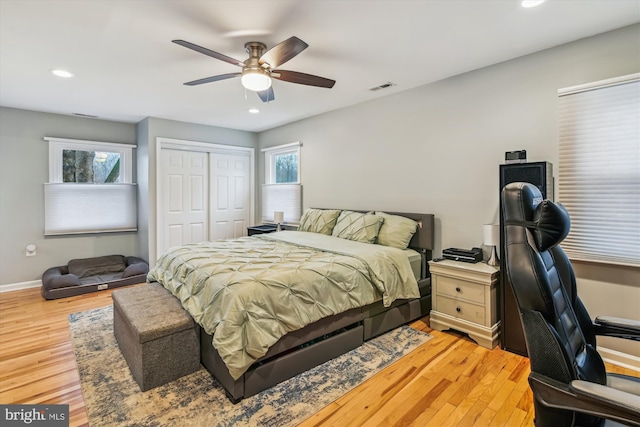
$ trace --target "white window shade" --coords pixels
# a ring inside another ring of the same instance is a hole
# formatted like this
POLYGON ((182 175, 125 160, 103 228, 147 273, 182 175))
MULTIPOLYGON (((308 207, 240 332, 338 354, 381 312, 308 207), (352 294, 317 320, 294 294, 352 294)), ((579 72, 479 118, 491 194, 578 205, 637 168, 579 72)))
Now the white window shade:
POLYGON ((293 224, 298 224, 300 219, 302 202, 301 198, 302 192, 302 185, 298 184, 264 184, 262 188, 262 222, 274 222, 274 212, 279 211, 284 212, 284 223, 293 224))
POLYGON ((44 183, 45 205, 45 235, 55 235, 114 232, 137 231, 136 196, 136 184, 99 184, 44 183))
POLYGON ((571 217, 571 230, 569 235, 561 245, 571 259, 627 265, 640 266, 640 87, 639 74, 592 85, 564 89, 559 91, 559 200, 567 209, 571 217))

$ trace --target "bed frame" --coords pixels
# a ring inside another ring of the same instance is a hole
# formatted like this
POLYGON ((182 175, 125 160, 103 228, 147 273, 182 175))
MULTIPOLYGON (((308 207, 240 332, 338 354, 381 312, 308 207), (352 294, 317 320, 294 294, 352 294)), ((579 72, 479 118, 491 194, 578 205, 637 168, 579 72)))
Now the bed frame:
POLYGON ((431 259, 431 254, 433 249, 434 219, 433 214, 423 214, 388 212, 416 220, 419 225, 417 231, 410 242, 409 247, 420 252, 422 256, 421 278, 418 282, 420 290, 420 298, 396 301, 389 307, 385 307, 379 302, 322 319, 301 329, 290 333, 280 339, 262 358, 257 361, 237 380, 233 379, 217 351, 212 344, 212 336, 201 330, 201 361, 204 366, 222 385, 228 398, 234 403, 256 394, 290 378, 360 346, 366 341, 399 326, 429 314, 431 307, 431 284, 427 261, 431 259))

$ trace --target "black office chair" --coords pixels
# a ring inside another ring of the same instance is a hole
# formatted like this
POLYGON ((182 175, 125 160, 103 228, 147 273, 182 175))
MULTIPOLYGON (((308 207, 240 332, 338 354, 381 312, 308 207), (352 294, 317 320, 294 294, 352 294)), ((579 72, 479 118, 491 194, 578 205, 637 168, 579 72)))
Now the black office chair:
POLYGON ((517 182, 506 185, 502 192, 503 225, 506 250, 505 259, 506 273, 512 285, 520 311, 531 367, 529 382, 534 395, 535 423, 537 427, 589 426, 640 425, 640 379, 606 372, 604 363, 596 350, 596 335, 605 335, 640 341, 640 322, 610 317, 600 317, 593 322, 577 294, 575 277, 570 261, 558 244, 568 235, 570 227, 569 215, 562 206, 543 199, 539 189, 532 184, 517 182))

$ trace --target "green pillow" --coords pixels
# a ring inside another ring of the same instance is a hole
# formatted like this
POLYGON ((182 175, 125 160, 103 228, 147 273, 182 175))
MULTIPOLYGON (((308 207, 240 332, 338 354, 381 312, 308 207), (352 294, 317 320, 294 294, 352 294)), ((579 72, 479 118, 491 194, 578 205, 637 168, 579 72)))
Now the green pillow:
POLYGON ((319 209, 308 208, 304 212, 300 220, 298 231, 305 231, 331 235, 341 210, 327 209, 319 209))
POLYGON ((377 236, 384 219, 382 217, 372 214, 367 214, 348 211, 342 211, 339 216, 333 231, 332 235, 337 237, 360 242, 369 243, 375 243, 377 236))
POLYGON ((417 229, 417 222, 408 218, 396 215, 392 215, 382 212, 376 212, 376 215, 380 216, 385 219, 379 231, 377 243, 383 245, 401 249, 406 249, 408 246, 410 241, 417 229))

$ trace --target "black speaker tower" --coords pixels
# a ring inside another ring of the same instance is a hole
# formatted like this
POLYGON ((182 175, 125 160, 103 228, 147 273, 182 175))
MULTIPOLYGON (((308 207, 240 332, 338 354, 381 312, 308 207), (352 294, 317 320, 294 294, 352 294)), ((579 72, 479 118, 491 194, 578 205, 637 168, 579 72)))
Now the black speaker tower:
MULTIPOLYGON (((515 353, 527 356, 526 344, 521 324, 519 311, 511 285, 506 276, 506 267, 504 263, 506 250, 504 246, 502 200, 500 196, 500 222, 501 226, 500 247, 501 266, 500 271, 500 304, 501 326, 501 340, 503 349, 515 353)), ((526 182, 536 185, 541 191, 543 198, 553 200, 553 185, 552 164, 548 162, 534 162, 530 163, 505 164, 500 165, 500 193, 507 184, 514 182, 526 182)))

